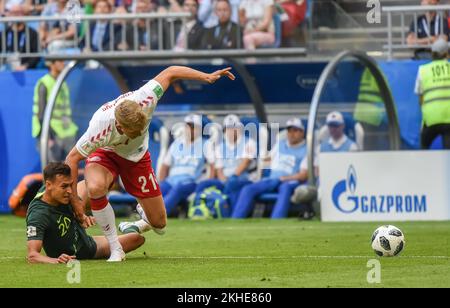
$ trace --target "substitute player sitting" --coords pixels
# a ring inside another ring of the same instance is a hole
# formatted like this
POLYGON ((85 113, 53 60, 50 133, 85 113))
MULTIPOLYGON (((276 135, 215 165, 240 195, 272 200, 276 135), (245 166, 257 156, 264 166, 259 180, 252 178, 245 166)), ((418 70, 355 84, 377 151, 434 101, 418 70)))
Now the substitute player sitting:
MULTIPOLYGON (((29 206, 26 219, 27 228, 28 254, 27 258, 30 263, 66 263, 72 259, 93 259, 108 258, 111 254, 107 239, 103 236, 92 237, 87 234, 84 228, 75 218, 70 202, 73 193, 70 167, 63 163, 50 163, 43 171, 45 185, 38 193, 29 206), (43 247, 46 255, 40 254, 43 247)), ((137 233, 130 233, 134 230, 123 230, 128 234, 120 236, 118 239, 125 252, 129 252, 138 248, 145 242, 145 238, 137 233)))
MULTIPOLYGON (((171 66, 136 91, 125 94, 115 100, 104 105, 93 115, 88 129, 69 154, 66 160, 72 170, 72 178, 76 179, 78 175, 78 163, 87 158, 85 173, 87 196, 83 195, 82 200, 89 199, 93 214, 108 240, 112 252, 108 261, 115 262, 124 260, 125 254, 118 239, 115 223, 115 216, 112 208, 106 196, 113 181, 120 175, 127 192, 136 197, 143 208, 151 226, 158 233, 162 233, 166 223, 166 212, 163 199, 151 163, 150 154, 148 153, 149 125, 158 101, 171 83, 178 79, 196 80, 210 83, 214 83, 224 75, 233 81, 235 78, 228 68, 208 74, 187 67, 171 66)), ((83 210, 83 202, 74 198, 73 203, 77 216, 81 222, 86 220, 83 210)), ((73 188, 77 196, 77 188, 74 183, 73 188)))

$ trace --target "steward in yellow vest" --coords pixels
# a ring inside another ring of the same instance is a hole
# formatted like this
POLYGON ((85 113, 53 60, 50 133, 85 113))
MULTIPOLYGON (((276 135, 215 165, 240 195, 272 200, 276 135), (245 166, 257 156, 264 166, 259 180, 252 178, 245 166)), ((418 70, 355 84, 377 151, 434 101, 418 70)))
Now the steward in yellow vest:
POLYGON ((432 46, 432 53, 433 61, 428 64, 420 66, 416 83, 416 92, 419 96, 422 110, 423 124, 421 136, 421 140, 422 148, 426 149, 430 147, 437 136, 442 135, 445 149, 450 149, 450 64, 447 59, 448 55, 448 42, 439 38, 432 46))
MULTIPOLYGON (((72 120, 72 112, 70 102, 70 94, 68 86, 66 82, 64 82, 57 96, 50 122, 49 145, 49 160, 54 161, 59 161, 63 160, 72 146, 75 140, 78 129, 77 125, 72 120)), ((33 104, 32 135, 35 138, 40 138, 45 109, 50 98, 51 93, 56 83, 58 77, 64 68, 64 61, 52 61, 49 65, 49 73, 38 80, 34 90, 33 104)))

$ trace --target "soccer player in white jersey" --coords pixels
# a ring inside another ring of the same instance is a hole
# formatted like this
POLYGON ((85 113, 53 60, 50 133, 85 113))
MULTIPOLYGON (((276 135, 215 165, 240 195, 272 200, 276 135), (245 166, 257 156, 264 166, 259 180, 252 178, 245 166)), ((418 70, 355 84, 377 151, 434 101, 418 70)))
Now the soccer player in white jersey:
MULTIPOLYGON (((177 66, 171 66, 136 91, 125 94, 99 108, 93 116, 85 133, 79 140, 67 157, 66 162, 71 168, 74 181, 78 178, 78 166, 79 162, 86 159, 85 179, 87 197, 80 189, 81 199, 89 200, 95 220, 101 227, 110 245, 111 251, 110 262, 118 262, 125 259, 125 254, 119 242, 115 224, 115 216, 112 208, 106 196, 110 187, 116 178, 120 176, 128 193, 136 197, 142 207, 151 226, 156 231, 161 231, 166 225, 166 212, 163 199, 151 164, 151 160, 148 150, 148 141, 149 137, 148 128, 158 101, 171 84, 177 79, 197 80, 212 84, 224 76, 234 81, 235 76, 230 72, 231 68, 222 69, 210 74, 198 71, 187 67, 177 66)), ((73 198, 72 203, 77 218, 88 227, 94 222, 84 214, 85 202, 77 198, 73 198)), ((78 196, 77 188, 74 184, 74 196, 78 196)))

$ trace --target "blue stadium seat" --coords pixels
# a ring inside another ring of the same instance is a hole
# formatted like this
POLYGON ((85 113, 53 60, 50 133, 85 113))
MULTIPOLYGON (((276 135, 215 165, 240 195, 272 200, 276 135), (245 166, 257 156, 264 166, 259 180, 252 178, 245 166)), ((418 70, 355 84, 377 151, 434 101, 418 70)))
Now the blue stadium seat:
POLYGON ((275 31, 275 40, 274 44, 263 45, 259 47, 261 48, 278 48, 281 46, 282 36, 282 26, 281 15, 276 13, 273 15, 273 19, 275 31))
POLYGON ((113 194, 108 197, 109 200, 111 204, 133 203, 137 203, 136 198, 131 195, 127 193, 122 193, 124 194, 113 194))
POLYGON ((39 31, 39 27, 40 23, 38 21, 34 21, 32 22, 28 22, 27 24, 28 26, 36 31, 39 31))
POLYGON ((430 150, 442 150, 444 149, 442 136, 438 136, 433 142, 430 148, 430 150))

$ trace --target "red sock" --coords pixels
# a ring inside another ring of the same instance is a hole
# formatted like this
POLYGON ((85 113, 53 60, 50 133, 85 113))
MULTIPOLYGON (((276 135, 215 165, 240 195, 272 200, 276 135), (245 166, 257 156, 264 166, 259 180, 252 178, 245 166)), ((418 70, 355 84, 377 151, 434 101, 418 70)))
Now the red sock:
POLYGON ((103 210, 108 204, 109 202, 106 196, 103 196, 103 197, 96 199, 90 198, 91 209, 97 211, 103 210))

